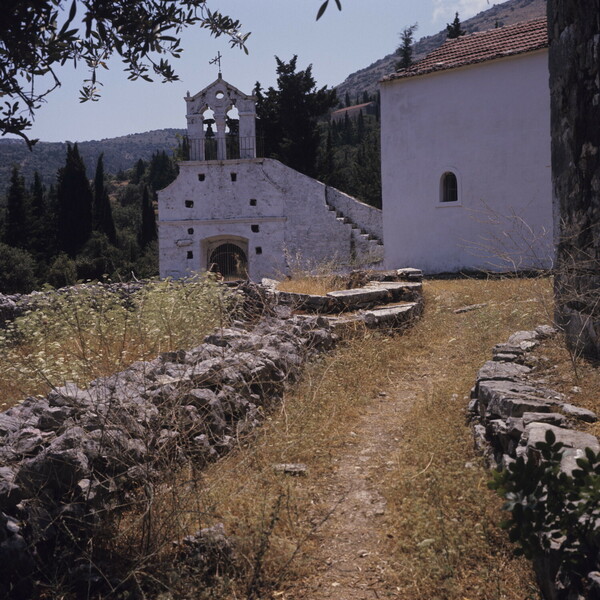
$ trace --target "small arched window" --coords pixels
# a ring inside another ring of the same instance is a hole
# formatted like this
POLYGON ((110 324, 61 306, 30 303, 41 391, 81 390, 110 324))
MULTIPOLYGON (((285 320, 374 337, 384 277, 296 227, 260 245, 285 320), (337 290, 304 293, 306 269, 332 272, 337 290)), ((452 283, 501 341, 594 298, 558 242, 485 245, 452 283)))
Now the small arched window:
POLYGON ((440 202, 447 203, 458 202, 458 184, 456 175, 452 172, 448 171, 443 174, 441 180, 441 186, 440 202))

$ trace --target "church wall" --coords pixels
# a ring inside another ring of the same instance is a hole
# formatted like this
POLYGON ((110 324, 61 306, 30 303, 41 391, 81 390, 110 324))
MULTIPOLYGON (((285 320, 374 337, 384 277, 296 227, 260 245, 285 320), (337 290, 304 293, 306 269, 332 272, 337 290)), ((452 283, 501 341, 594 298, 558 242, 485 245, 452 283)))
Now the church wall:
POLYGON ((206 247, 207 240, 237 238, 247 243, 250 277, 255 280, 265 277, 280 277, 294 269, 310 267, 333 262, 335 266, 348 265, 353 261, 353 230, 351 225, 342 223, 336 218, 336 213, 327 208, 326 194, 335 197, 344 195, 272 159, 181 162, 179 175, 175 181, 159 193, 159 252, 161 277, 178 277, 206 269, 208 258, 206 247))
POLYGON ((383 222, 387 269, 409 264, 430 273, 468 269, 508 270, 512 268, 549 267, 552 261, 552 228, 549 109, 547 54, 545 50, 421 76, 381 83, 383 222), (458 183, 458 202, 440 202, 440 182, 444 172, 454 172, 458 183))

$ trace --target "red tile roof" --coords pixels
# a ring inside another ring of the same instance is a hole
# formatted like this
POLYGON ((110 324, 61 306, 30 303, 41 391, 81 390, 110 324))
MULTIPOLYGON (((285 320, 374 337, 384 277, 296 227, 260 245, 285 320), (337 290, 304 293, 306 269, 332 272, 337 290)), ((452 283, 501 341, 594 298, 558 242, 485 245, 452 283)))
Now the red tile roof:
POLYGON ((396 72, 384 77, 383 81, 412 77, 434 72, 445 70, 529 52, 548 47, 546 17, 536 19, 508 26, 475 33, 448 40, 441 46, 407 69, 396 72))

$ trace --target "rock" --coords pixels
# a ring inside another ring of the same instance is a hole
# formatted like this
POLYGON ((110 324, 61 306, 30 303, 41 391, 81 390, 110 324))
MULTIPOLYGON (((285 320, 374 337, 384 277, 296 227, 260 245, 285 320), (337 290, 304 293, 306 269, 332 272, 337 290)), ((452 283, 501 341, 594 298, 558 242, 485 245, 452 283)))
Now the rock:
POLYGON ((526 426, 532 423, 545 423, 553 425, 557 427, 563 427, 567 424, 567 420, 565 416, 558 413, 552 412, 543 413, 541 412, 525 412, 522 417, 523 425, 526 426))
POLYGON ((65 421, 65 420, 73 415, 75 411, 72 407, 64 406, 49 406, 39 415, 37 426, 42 431, 57 431, 65 421))
POLYGON ((412 280, 417 281, 421 281, 423 277, 423 273, 422 270, 414 268, 402 268, 396 270, 396 276, 400 279, 412 280))
POLYGON ((218 575, 222 576, 232 572, 234 565, 234 558, 233 547, 225 534, 223 524, 219 523, 209 528, 203 529, 193 535, 187 536, 177 545, 180 549, 178 558, 194 568, 205 582, 218 575))
POLYGON ((593 571, 587 574, 587 580, 590 593, 589 600, 600 600, 600 571, 593 571))
POLYGON ((385 302, 390 293, 385 289, 375 289, 363 288, 359 289, 343 290, 328 292, 327 297, 333 300, 338 310, 353 310, 371 305, 385 302))
POLYGON ((525 427, 525 432, 521 441, 521 445, 525 445, 527 456, 531 459, 538 461, 540 460, 540 453, 535 449, 536 443, 545 442, 546 432, 550 430, 554 433, 557 442, 562 443, 565 447, 563 451, 563 459, 561 462, 561 469, 569 474, 576 466, 575 460, 584 456, 584 450, 589 447, 595 452, 600 452, 600 443, 595 436, 579 431, 557 427, 550 424, 538 423, 532 423, 525 427))
POLYGON ((364 314, 364 321, 367 327, 371 328, 388 327, 397 327, 409 322, 419 314, 421 305, 417 303, 407 303, 402 305, 370 310, 364 314))
POLYGON ((580 407, 578 407, 568 403, 564 403, 561 407, 562 412, 567 416, 586 422, 591 423, 595 423, 598 419, 597 415, 593 412, 587 409, 580 407))
POLYGON ((477 377, 477 381, 492 380, 500 380, 515 381, 523 378, 532 371, 530 368, 526 366, 513 363, 505 363, 493 361, 487 361, 478 372, 477 377))
POLYGON ((535 328, 535 332, 537 333, 538 339, 545 339, 553 336, 557 333, 557 329, 549 325, 540 325, 535 328))
POLYGON ((560 400, 554 396, 561 396, 556 392, 539 388, 521 383, 508 381, 483 381, 479 384, 478 395, 481 416, 493 416, 506 418, 511 417, 521 417, 524 412, 551 412, 553 408, 561 404, 560 400))
POLYGON ((25 427, 16 432, 10 441, 11 448, 14 453, 21 456, 31 456, 41 449, 44 439, 40 430, 29 427, 25 427))
POLYGON ((277 464, 273 466, 275 471, 281 473, 294 476, 306 476, 308 468, 306 464, 300 463, 284 463, 282 464, 277 464))
MULTIPOLYGON (((507 343, 510 345, 516 345, 524 349, 522 345, 524 341, 528 344, 532 343, 537 344, 539 338, 539 334, 535 331, 519 331, 512 334, 508 339, 507 343)), ((536 346, 528 346, 528 348, 534 347, 536 346)))

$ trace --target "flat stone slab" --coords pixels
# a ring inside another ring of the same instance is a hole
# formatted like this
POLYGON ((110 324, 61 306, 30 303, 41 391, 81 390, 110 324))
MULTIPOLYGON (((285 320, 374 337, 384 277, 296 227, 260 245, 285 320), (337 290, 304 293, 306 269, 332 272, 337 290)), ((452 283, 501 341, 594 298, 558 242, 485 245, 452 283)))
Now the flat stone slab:
POLYGON ((538 423, 532 423, 525 428, 525 433, 522 439, 522 443, 525 442, 527 456, 531 459, 540 460, 540 455, 535 447, 538 442, 545 442, 546 432, 550 430, 554 433, 556 440, 564 445, 563 453, 563 457, 561 461, 561 470, 567 473, 571 473, 573 469, 577 468, 576 459, 585 457, 585 448, 590 448, 596 453, 600 452, 600 443, 596 437, 587 433, 570 429, 559 428, 550 424, 538 423))
POLYGON ((479 369, 477 376, 477 381, 492 380, 503 380, 514 381, 522 378, 532 371, 530 367, 514 363, 508 363, 493 361, 488 361, 479 369))
POLYGON ((290 305, 297 309, 305 309, 315 311, 326 312, 332 309, 333 302, 326 296, 280 291, 276 292, 277 301, 284 304, 290 305))
POLYGON ((564 414, 569 417, 575 418, 584 422, 593 423, 597 421, 598 419, 597 415, 593 412, 587 409, 573 405, 569 403, 564 403, 561 408, 563 413, 564 414))
POLYGON ((477 395, 479 402, 481 416, 497 416, 505 418, 512 417, 520 417, 526 412, 555 412, 555 408, 562 405, 561 395, 553 390, 536 387, 522 383, 511 381, 491 380, 489 381, 481 381, 478 385, 477 395))
POLYGON ((544 413, 534 412, 525 412, 522 417, 523 425, 526 427, 533 423, 544 423, 553 425, 557 427, 564 427, 567 423, 567 419, 565 415, 553 412, 544 413))
POLYGON ((273 466, 274 470, 279 473, 295 476, 304 476, 307 474, 308 468, 306 464, 300 463, 281 463, 273 466))
POLYGON ((373 288, 358 288, 360 289, 343 290, 328 292, 326 297, 333 299, 337 305, 344 309, 353 309, 363 307, 367 305, 386 302, 389 296, 389 292, 385 289, 373 288))
POLYGON ((421 305, 418 303, 408 303, 400 305, 371 310, 364 313, 364 319, 366 326, 370 328, 387 327, 394 327, 406 323, 419 315, 421 305))
POLYGON ((422 270, 414 268, 402 268, 396 270, 396 276, 402 279, 413 280, 422 280, 423 276, 422 270))
POLYGON ((375 281, 367 284, 363 289, 379 289, 384 290, 389 294, 391 301, 398 301, 402 300, 413 301, 418 299, 422 292, 422 283, 418 282, 381 282, 375 281))

